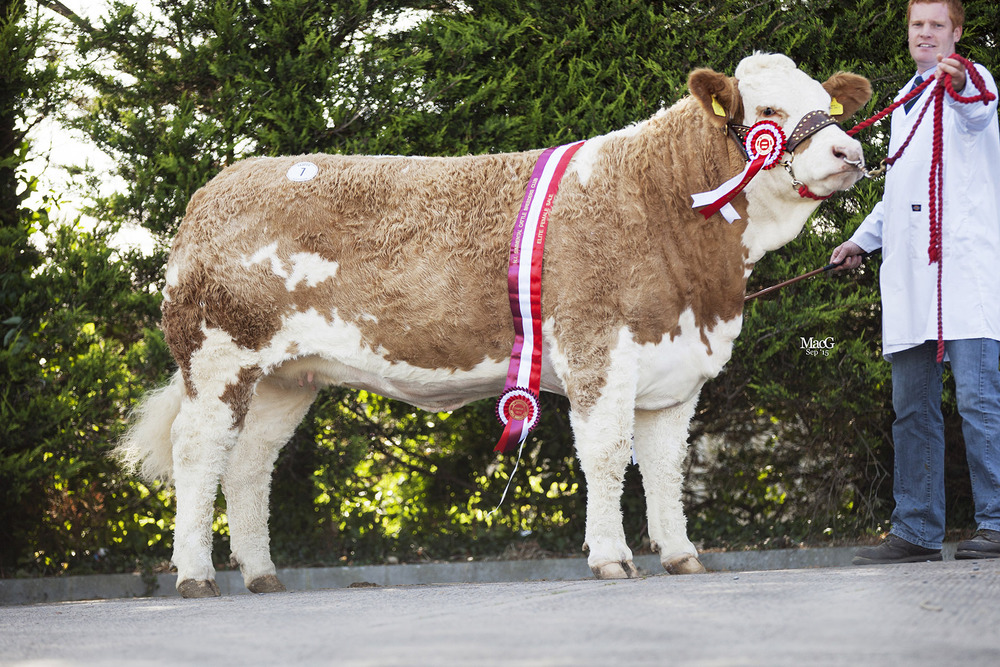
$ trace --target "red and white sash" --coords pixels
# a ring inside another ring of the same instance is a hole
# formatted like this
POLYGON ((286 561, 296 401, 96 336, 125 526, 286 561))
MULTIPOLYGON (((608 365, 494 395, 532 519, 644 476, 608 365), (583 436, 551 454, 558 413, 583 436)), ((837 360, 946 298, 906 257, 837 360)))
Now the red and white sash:
POLYGON ((515 332, 515 338, 504 391, 497 403, 497 415, 505 429, 494 451, 508 452, 526 439, 528 433, 538 422, 540 414, 539 400, 542 353, 541 286, 543 250, 548 220, 561 178, 574 154, 585 142, 581 141, 544 150, 536 163, 517 218, 512 237, 508 277, 509 296, 515 332))

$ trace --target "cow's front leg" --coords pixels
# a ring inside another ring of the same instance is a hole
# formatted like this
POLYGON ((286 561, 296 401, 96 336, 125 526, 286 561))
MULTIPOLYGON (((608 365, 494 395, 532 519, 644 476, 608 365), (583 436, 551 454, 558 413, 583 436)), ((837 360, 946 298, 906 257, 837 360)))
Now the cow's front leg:
POLYGON ((703 573, 705 569, 697 558, 697 550, 687 537, 686 520, 681 499, 683 480, 683 465, 687 449, 688 428, 697 400, 697 395, 687 402, 670 408, 653 411, 637 410, 635 416, 635 438, 634 445, 643 481, 647 503, 648 530, 653 547, 660 555, 661 563, 665 570, 673 574, 703 573))
MULTIPOLYGON (((630 447, 626 440, 617 438, 601 442, 585 437, 585 442, 577 445, 578 454, 587 484, 587 510, 584 549, 588 551, 588 564, 595 575, 601 579, 631 578, 637 576, 637 570, 632 561, 632 553, 626 542, 622 523, 621 496, 625 469, 630 457, 630 447)), ((578 428, 589 428, 587 421, 575 420, 573 430, 579 434, 578 428)))
POLYGON ((588 564, 597 577, 603 579, 633 578, 638 573, 632 561, 632 553, 626 542, 622 521, 621 499, 625 470, 631 455, 631 437, 633 426, 637 368, 630 354, 628 341, 620 341, 619 347, 611 352, 610 368, 601 384, 583 370, 572 378, 569 384, 571 407, 570 417, 577 452, 587 484, 587 510, 584 548, 589 551, 588 564))

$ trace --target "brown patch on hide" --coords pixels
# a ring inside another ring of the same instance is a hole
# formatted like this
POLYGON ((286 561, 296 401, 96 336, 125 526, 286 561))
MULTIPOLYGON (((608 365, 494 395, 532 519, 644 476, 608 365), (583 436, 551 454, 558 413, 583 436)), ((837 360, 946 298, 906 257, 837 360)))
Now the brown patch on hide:
POLYGON ((839 122, 848 119, 870 100, 872 93, 872 88, 868 79, 855 74, 841 71, 830 77, 823 85, 824 89, 843 106, 844 110, 841 114, 832 116, 839 122))
POLYGON ((221 401, 227 404, 233 412, 233 425, 237 430, 242 428, 252 400, 254 387, 263 375, 262 368, 255 366, 251 368, 241 368, 239 372, 237 382, 233 384, 228 384, 220 397, 221 401))
MULTIPOLYGON (((198 396, 191 377, 191 356, 202 347, 206 337, 202 328, 202 318, 197 291, 189 286, 185 289, 169 287, 170 299, 164 300, 161 306, 162 318, 161 327, 164 331, 165 339, 181 372, 187 396, 193 398, 198 396)), ((171 254, 177 254, 177 240, 171 254)))

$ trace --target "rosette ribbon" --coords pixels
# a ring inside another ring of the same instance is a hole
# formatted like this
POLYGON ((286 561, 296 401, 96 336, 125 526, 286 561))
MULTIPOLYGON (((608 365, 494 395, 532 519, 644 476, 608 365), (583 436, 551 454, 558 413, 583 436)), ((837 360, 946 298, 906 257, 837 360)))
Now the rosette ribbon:
POLYGON ((693 204, 692 208, 699 209, 703 216, 707 219, 719 211, 730 224, 741 217, 730 202, 741 192, 754 176, 762 170, 769 169, 777 165, 786 145, 786 137, 780 126, 773 121, 765 120, 757 123, 750 128, 745 141, 745 147, 749 160, 743 171, 713 190, 692 195, 693 204))
POLYGON ((538 422, 540 414, 539 400, 542 354, 541 283, 544 242, 549 217, 561 178, 574 154, 585 142, 581 141, 544 150, 536 163, 517 218, 512 237, 508 277, 508 288, 515 335, 504 391, 497 403, 497 416, 505 429, 494 451, 508 452, 524 441, 528 433, 538 422))

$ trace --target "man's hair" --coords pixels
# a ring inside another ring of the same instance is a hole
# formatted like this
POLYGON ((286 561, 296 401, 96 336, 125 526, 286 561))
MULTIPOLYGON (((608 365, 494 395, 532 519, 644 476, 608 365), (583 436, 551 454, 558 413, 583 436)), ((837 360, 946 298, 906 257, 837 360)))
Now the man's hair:
POLYGON ((912 7, 916 4, 933 4, 938 3, 946 5, 948 8, 950 18, 953 24, 953 28, 960 28, 964 26, 965 11, 962 0, 909 0, 907 11, 907 24, 909 21, 912 7))

